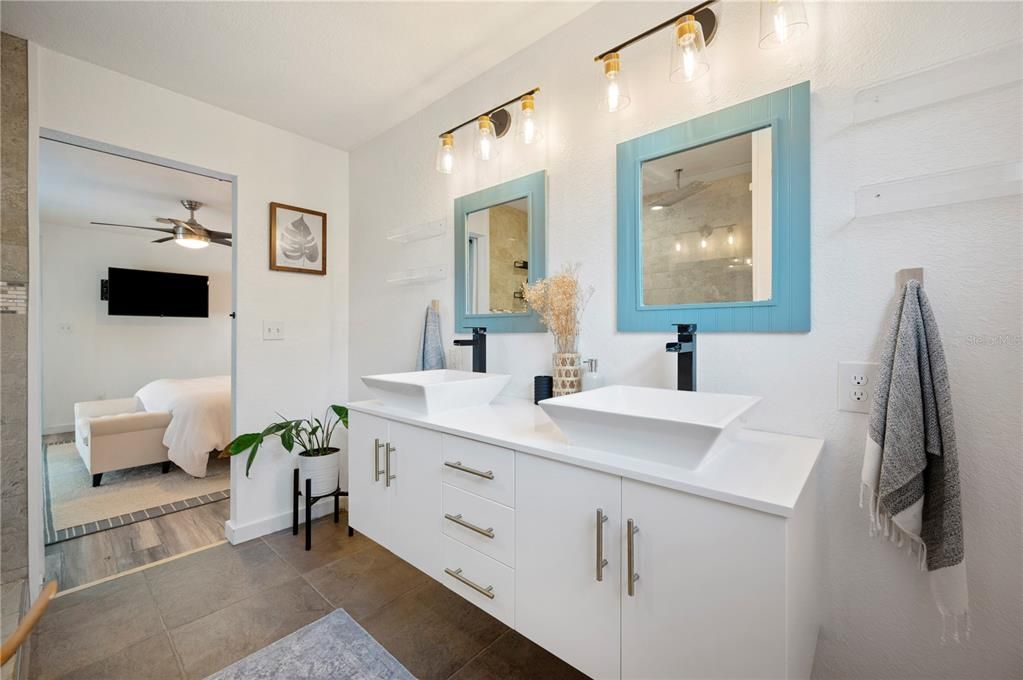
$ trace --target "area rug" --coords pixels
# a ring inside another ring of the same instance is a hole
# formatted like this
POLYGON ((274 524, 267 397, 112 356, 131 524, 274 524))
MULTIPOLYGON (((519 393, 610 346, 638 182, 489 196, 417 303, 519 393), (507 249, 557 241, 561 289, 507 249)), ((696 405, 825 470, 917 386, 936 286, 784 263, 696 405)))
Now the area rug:
POLYGON ((104 473, 101 486, 92 488, 92 477, 76 450, 75 443, 48 444, 44 449, 46 484, 46 513, 45 542, 49 544, 116 527, 228 498, 230 489, 230 460, 211 456, 205 478, 194 478, 175 466, 166 474, 162 474, 160 464, 146 465, 125 470, 104 473))
POLYGON ((413 676, 388 652, 341 608, 331 613, 208 677, 207 680, 275 680, 283 678, 309 680, 415 680, 413 676))

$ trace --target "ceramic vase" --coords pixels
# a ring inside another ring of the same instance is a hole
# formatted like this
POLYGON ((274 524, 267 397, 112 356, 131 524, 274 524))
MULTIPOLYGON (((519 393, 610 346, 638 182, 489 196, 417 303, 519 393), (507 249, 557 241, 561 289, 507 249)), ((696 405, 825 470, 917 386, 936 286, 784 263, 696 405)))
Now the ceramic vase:
POLYGON ((581 391, 581 362, 579 353, 553 353, 553 396, 557 397, 575 393, 581 391))
POLYGON ((340 471, 340 450, 332 447, 329 454, 316 456, 298 455, 300 482, 300 488, 304 491, 305 479, 312 479, 312 496, 320 496, 334 492, 338 488, 340 471))

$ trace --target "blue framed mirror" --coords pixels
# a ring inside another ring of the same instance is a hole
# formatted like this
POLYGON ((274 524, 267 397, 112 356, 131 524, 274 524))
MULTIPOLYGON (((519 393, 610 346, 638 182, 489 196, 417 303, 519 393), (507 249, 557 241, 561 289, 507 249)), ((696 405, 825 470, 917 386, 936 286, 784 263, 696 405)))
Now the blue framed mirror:
POLYGON ((544 277, 546 268, 546 171, 540 171, 477 192, 456 198, 454 203, 455 245, 455 306, 456 332, 468 332, 474 327, 486 327, 489 333, 541 332, 545 330, 538 316, 529 310, 522 296, 521 287, 524 282, 533 282, 544 277))
POLYGON ((700 332, 805 332, 810 330, 810 233, 809 82, 805 82, 617 145, 618 237, 618 331, 670 332, 674 323, 696 323, 700 332))

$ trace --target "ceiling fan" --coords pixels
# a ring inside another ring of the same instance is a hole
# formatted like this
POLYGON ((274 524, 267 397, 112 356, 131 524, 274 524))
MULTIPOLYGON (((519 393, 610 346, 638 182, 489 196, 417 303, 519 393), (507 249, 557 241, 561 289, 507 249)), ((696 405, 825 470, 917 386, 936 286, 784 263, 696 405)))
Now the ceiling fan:
POLYGON ((195 220, 195 212, 203 206, 201 202, 190 200, 182 200, 181 204, 191 213, 187 220, 182 220, 175 218, 156 218, 156 222, 173 225, 172 229, 100 222, 94 221, 90 223, 96 225, 124 227, 156 231, 172 235, 155 240, 152 243, 162 243, 173 241, 180 246, 193 249, 205 248, 211 243, 232 247, 232 233, 208 229, 195 220))

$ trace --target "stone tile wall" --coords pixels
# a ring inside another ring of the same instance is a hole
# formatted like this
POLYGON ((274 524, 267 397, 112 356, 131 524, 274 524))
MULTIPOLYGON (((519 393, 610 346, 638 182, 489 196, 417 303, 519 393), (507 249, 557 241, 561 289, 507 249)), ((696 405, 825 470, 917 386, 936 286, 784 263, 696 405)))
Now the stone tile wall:
POLYGON ((28 555, 27 488, 27 332, 28 234, 28 70, 26 41, 3 33, 0 67, 2 83, 0 130, 0 167, 2 171, 2 189, 0 199, 0 318, 0 529, 0 583, 9 584, 27 577, 28 555))

